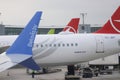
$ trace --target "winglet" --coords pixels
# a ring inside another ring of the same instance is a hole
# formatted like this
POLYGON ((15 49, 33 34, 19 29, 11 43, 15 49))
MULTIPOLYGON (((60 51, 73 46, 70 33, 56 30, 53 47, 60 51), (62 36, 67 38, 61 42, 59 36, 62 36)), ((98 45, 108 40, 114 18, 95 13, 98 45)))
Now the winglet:
POLYGON ((36 34, 37 34, 38 27, 39 23, 42 13, 43 12, 37 12, 30 21, 24 29, 20 34, 13 44, 12 45, 6 52, 7 56, 12 60, 12 62, 16 63, 20 63, 21 65, 25 66, 34 70, 36 70, 40 69, 39 67, 32 58, 32 49, 36 34), (31 62, 33 63, 30 63, 31 62), (31 65, 32 64, 34 65, 31 65))
POLYGON ((103 34, 101 33, 110 34, 120 34, 120 5, 118 8, 111 17, 102 28, 95 32, 97 34, 103 34))

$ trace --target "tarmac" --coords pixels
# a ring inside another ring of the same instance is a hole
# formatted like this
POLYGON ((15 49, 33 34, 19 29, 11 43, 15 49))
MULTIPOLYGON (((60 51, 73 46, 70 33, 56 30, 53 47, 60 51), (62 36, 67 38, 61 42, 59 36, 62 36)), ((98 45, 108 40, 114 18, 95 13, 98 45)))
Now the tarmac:
MULTIPOLYGON (((53 73, 45 74, 35 75, 35 76, 33 79, 31 75, 29 75, 26 73, 26 69, 24 68, 20 68, 10 69, 0 73, 0 80, 64 80, 65 74, 65 72, 68 70, 66 68, 62 67, 61 66, 62 71, 53 73)), ((81 80, 120 80, 120 73, 118 71, 114 71, 112 75, 99 75, 98 77, 88 78, 81 78, 81 80)))

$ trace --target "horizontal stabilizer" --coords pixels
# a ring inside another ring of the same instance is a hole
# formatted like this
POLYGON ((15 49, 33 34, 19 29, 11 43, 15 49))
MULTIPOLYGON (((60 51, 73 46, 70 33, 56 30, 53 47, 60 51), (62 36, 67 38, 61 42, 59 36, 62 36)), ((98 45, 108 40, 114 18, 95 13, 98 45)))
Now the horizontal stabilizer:
POLYGON ((30 57, 32 56, 29 55, 19 55, 21 54, 9 55, 10 56, 6 55, 6 52, 5 52, 1 54, 0 55, 0 72, 1 72, 10 68, 16 65, 30 57), (20 57, 17 57, 18 56, 20 57))
POLYGON ((30 69, 35 70, 40 70, 40 68, 32 58, 32 57, 20 63, 20 65, 22 65, 30 69))

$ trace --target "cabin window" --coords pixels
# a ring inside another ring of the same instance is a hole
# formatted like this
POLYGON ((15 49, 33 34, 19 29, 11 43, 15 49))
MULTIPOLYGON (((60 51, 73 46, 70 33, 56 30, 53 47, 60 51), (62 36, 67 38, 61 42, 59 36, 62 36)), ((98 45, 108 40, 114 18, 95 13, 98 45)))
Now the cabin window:
POLYGON ((73 46, 73 43, 71 43, 71 46, 73 46))
POLYGON ((66 44, 62 44, 63 48, 65 45, 66 44))
POLYGON ((54 44, 54 47, 56 47, 56 44, 54 44))
POLYGON ((58 44, 58 47, 60 47, 60 44, 58 44))
POLYGON ((77 42, 76 44, 75 42, 75 46, 78 46, 77 42))
POLYGON ((49 44, 49 47, 52 47, 52 44, 49 44))
POLYGON ((69 47, 69 44, 66 45, 69 47))
POLYGON ((42 43, 41 46, 42 47, 43 47, 42 43))

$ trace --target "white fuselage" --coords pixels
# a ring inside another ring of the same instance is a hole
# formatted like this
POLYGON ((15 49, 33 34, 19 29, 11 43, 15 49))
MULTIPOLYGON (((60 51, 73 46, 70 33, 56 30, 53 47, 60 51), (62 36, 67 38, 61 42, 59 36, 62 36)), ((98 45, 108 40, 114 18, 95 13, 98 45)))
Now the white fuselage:
MULTIPOLYGON (((61 35, 57 34, 55 35, 37 35, 37 37, 36 37, 33 49, 33 57, 36 62, 42 66, 46 66, 63 65, 67 65, 74 64, 82 62, 84 62, 96 59, 107 56, 120 52, 120 35, 118 34, 77 34, 61 35)), ((1 36, 0 39, 0 47, 4 45, 4 46, 9 45, 11 45, 13 43, 17 36, 1 36)))

